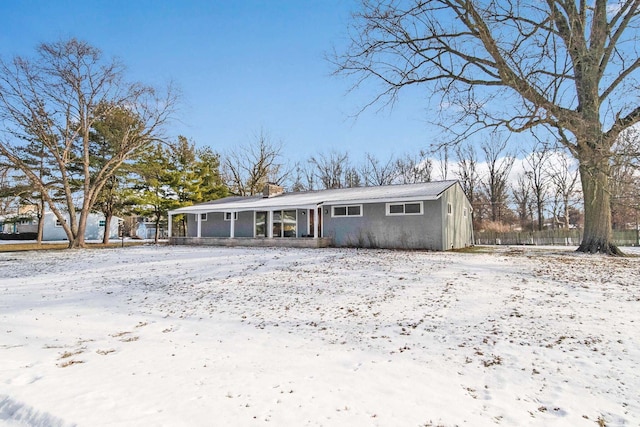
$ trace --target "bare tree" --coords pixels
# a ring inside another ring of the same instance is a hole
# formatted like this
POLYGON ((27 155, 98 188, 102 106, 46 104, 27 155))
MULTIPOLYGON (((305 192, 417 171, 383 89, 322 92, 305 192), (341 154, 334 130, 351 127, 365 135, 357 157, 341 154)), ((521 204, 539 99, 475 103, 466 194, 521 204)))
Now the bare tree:
POLYGON ((480 185, 480 176, 477 168, 478 164, 477 154, 474 145, 468 143, 456 146, 455 152, 457 159, 457 170, 454 172, 462 187, 465 194, 471 203, 473 210, 473 218, 474 228, 478 228, 479 224, 482 220, 483 209, 479 202, 477 193, 480 185))
POLYGON ((529 179, 527 178, 525 174, 518 174, 515 184, 512 185, 511 190, 515 203, 519 221, 522 229, 526 229, 528 224, 531 223, 531 229, 533 230, 532 212, 531 187, 529 179))
POLYGON ((501 222, 507 210, 507 202, 508 196, 507 191, 509 174, 516 158, 505 151, 507 147, 507 139, 501 140, 498 134, 493 133, 490 141, 483 143, 481 148, 485 155, 488 170, 485 178, 481 180, 482 185, 488 199, 492 222, 501 222))
POLYGON ((295 173, 292 185, 291 186, 291 190, 295 192, 306 191, 312 191, 316 189, 316 184, 315 167, 308 162, 300 163, 302 162, 296 162, 294 169, 295 173))
POLYGON ((282 185, 289 175, 290 171, 284 162, 282 155, 283 142, 274 142, 266 131, 262 130, 255 137, 253 143, 242 145, 227 153, 223 162, 223 172, 226 181, 232 193, 243 196, 250 196, 262 192, 265 184, 269 182, 282 185))
POLYGON ((354 188, 363 186, 362 180, 359 172, 357 168, 351 166, 346 169, 344 176, 344 187, 349 188, 354 188))
POLYGON ((382 162, 371 153, 366 153, 365 156, 364 162, 360 169, 360 174, 364 181, 364 186, 379 186, 392 184, 395 180, 398 174, 396 166, 397 165, 392 155, 386 162, 382 162))
POLYGON ((397 173, 396 181, 402 184, 410 184, 415 183, 430 182, 432 179, 433 165, 432 160, 427 157, 427 153, 422 150, 416 155, 407 154, 400 158, 396 159, 395 166, 397 173))
POLYGON ((638 221, 638 212, 640 208, 640 133, 636 128, 631 128, 620 135, 613 148, 614 155, 611 164, 611 171, 612 175, 611 186, 612 216, 612 227, 618 229, 625 229, 631 224, 638 221))
POLYGON ((640 121, 640 108, 635 100, 639 79, 640 60, 637 45, 640 34, 640 1, 624 0, 615 3, 605 0, 582 1, 548 0, 544 2, 453 0, 410 1, 362 0, 362 10, 353 16, 351 44, 345 51, 334 56, 337 73, 355 76, 354 88, 372 79, 381 85, 378 94, 370 103, 394 103, 403 87, 425 85, 439 97, 442 116, 437 121, 445 125, 454 143, 484 129, 502 126, 514 132, 544 128, 544 132, 551 132, 578 160, 585 205, 585 229, 579 251, 622 254, 611 241, 610 166, 613 145, 620 133, 640 121))
POLYGON ((87 219, 103 186, 128 157, 151 141, 159 138, 162 125, 168 120, 176 104, 176 94, 172 89, 162 92, 140 84, 129 84, 124 82, 123 66, 115 60, 105 60, 100 50, 82 41, 72 39, 53 43, 40 44, 35 60, 17 57, 10 61, 0 60, 0 117, 7 125, 0 139, 0 153, 27 177, 36 190, 40 192, 51 210, 60 222, 67 236, 70 248, 83 247, 87 219), (124 107, 136 117, 141 126, 125 133, 110 158, 96 166, 91 162, 91 128, 98 119, 115 107, 124 107), (27 145, 33 143, 41 144, 46 163, 52 170, 51 175, 40 176, 21 155, 27 145), (63 203, 58 205, 53 193, 63 194, 63 203))
POLYGON ((438 161, 440 171, 440 175, 442 180, 447 180, 449 171, 449 145, 442 145, 438 151, 439 159, 439 163, 438 161))
POLYGON ((477 154, 475 148, 472 144, 467 144, 465 145, 460 145, 456 147, 457 167, 456 175, 462 186, 464 193, 472 204, 473 205, 478 185, 480 180, 477 168, 477 154))
POLYGON ((570 228, 570 212, 573 206, 572 201, 577 191, 579 177, 578 168, 572 168, 572 160, 563 152, 556 152, 553 157, 554 161, 550 163, 550 172, 549 174, 554 193, 557 199, 562 202, 561 210, 565 228, 570 228))
POLYGON ((315 167, 315 173, 318 180, 322 185, 324 189, 332 189, 345 187, 344 176, 349 167, 349 157, 347 152, 340 153, 340 152, 334 150, 327 154, 319 154, 310 158, 309 163, 315 167))
POLYGON ((536 208, 538 226, 538 230, 542 230, 544 226, 544 207, 548 197, 548 176, 547 172, 548 168, 548 159, 549 151, 546 145, 542 145, 534 149, 530 155, 525 158, 526 170, 525 174, 529 182, 536 208))

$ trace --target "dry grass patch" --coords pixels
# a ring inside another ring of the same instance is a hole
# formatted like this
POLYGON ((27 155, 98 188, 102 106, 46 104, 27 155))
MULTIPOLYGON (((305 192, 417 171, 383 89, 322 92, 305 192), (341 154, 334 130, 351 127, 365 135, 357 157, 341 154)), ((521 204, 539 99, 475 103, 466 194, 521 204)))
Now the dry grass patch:
MULTIPOLYGON (((59 243, 45 243, 41 244, 33 243, 14 243, 0 244, 0 252, 21 252, 28 251, 51 250, 61 250, 68 249, 68 242, 61 242, 59 243)), ((108 244, 96 243, 87 243, 85 248, 92 249, 114 248, 122 247, 122 241, 113 241, 108 244)), ((142 241, 128 241, 124 243, 124 247, 139 246, 146 244, 142 241)))

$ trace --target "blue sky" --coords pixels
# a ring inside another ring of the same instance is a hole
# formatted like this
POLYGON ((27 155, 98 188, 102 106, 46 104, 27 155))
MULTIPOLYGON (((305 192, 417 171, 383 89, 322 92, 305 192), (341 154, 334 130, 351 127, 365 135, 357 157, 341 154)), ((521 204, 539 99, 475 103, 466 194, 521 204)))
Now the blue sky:
POLYGON ((436 132, 427 124, 427 95, 416 88, 406 92, 393 109, 369 109, 354 120, 353 116, 375 94, 375 86, 367 87, 357 93, 346 94, 351 84, 345 78, 331 76, 332 66, 324 57, 334 46, 339 50, 345 46, 350 13, 358 7, 356 0, 248 0, 172 1, 158 0, 64 1, 0 0, 0 54, 5 60, 15 55, 31 56, 38 44, 74 37, 84 40, 101 49, 106 55, 119 57, 127 66, 129 79, 161 85, 171 80, 183 91, 183 98, 178 118, 167 130, 171 136, 184 135, 200 145, 207 145, 222 153, 238 145, 251 142, 261 129, 283 143, 285 156, 293 162, 330 150, 348 151, 353 161, 359 162, 367 151, 383 159, 428 148, 436 132))

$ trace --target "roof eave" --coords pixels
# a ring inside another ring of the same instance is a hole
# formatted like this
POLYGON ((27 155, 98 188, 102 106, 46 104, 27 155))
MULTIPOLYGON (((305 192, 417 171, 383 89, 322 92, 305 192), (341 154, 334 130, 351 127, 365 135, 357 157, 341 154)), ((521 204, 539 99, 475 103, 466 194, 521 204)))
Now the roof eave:
POLYGON ((176 209, 169 211, 169 215, 187 214, 191 213, 194 214, 208 212, 231 212, 254 211, 265 211, 295 209, 313 209, 325 205, 357 204, 380 203, 405 202, 422 201, 434 201, 441 198, 442 193, 437 195, 425 196, 390 197, 371 199, 373 198, 363 199, 348 199, 328 201, 315 204, 278 204, 258 206, 243 206, 236 204, 202 205, 198 205, 176 209))

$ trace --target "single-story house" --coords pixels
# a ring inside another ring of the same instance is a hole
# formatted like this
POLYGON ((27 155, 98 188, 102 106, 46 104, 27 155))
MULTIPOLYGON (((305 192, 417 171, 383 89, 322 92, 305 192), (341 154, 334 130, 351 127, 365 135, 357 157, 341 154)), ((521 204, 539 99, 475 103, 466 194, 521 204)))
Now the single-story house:
POLYGON ((271 184, 266 185, 262 195, 245 197, 234 196, 169 211, 169 237, 173 216, 186 215, 186 237, 170 237, 171 244, 190 244, 311 247, 334 246, 444 250, 463 248, 473 244, 472 207, 457 180, 413 184, 333 189, 316 191, 284 193, 282 187, 271 184))

